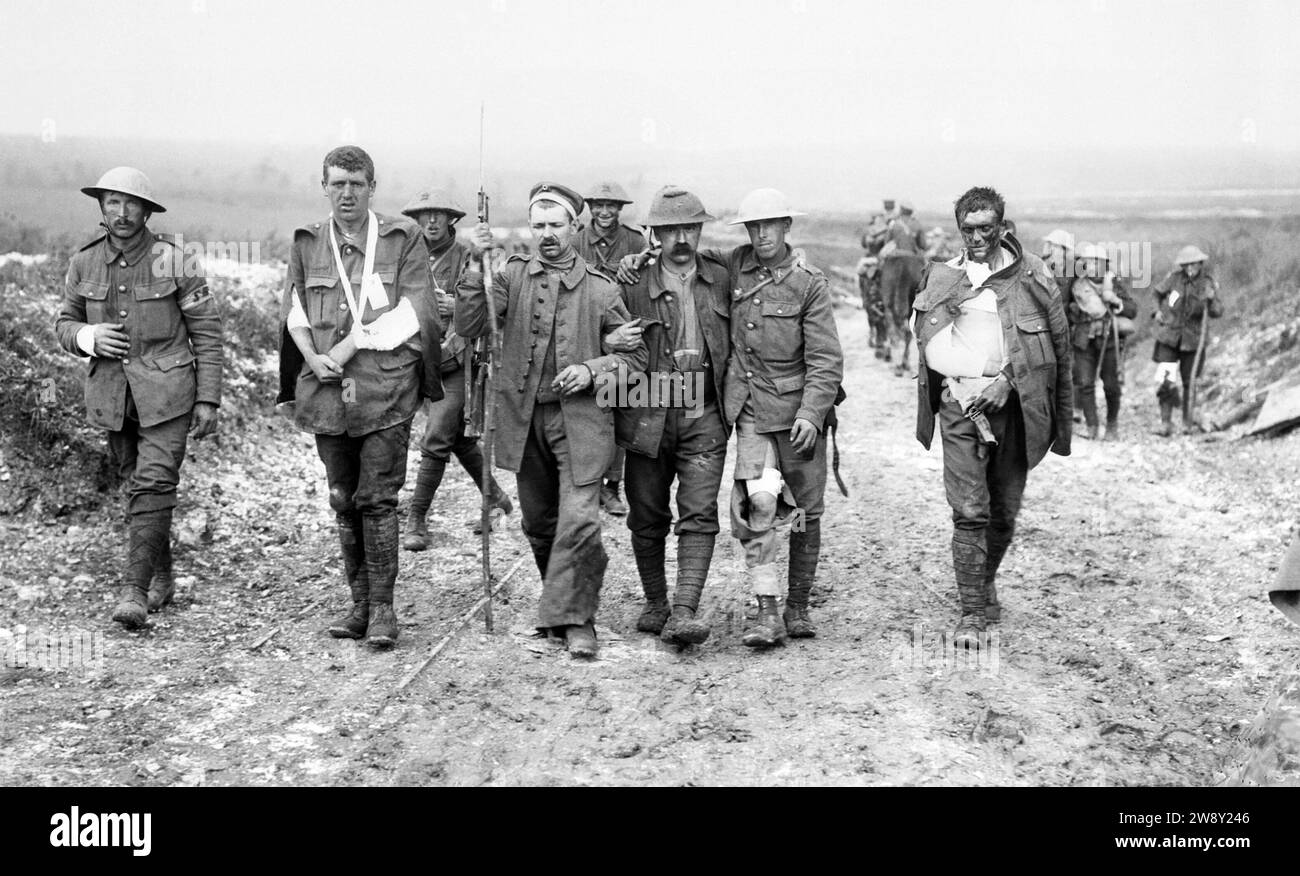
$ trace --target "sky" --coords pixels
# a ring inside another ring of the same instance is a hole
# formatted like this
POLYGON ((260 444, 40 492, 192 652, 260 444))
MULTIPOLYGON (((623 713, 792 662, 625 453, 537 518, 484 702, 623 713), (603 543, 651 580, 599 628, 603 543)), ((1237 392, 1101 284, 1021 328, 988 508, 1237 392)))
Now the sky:
POLYGON ((688 183, 693 176, 789 186, 829 197, 843 176, 861 189, 882 188, 885 176, 938 192, 981 166, 999 173, 1086 164, 1090 153, 1112 155, 1102 172, 1133 176, 1121 188, 1195 155, 1229 168, 1257 164, 1260 156, 1300 153, 1300 52, 1300 4, 1285 2, 1120 2, 1116 0, 850 3, 839 0, 678 1, 474 0, 457 3, 204 0, 28 3, 0 0, 10 81, 0 94, 0 133, 39 136, 231 141, 255 145, 326 147, 352 141, 379 153, 460 168, 478 165, 480 106, 485 106, 485 160, 492 164, 580 173, 599 168, 688 183), (1129 151, 1146 156, 1136 167, 1112 157, 1129 151))

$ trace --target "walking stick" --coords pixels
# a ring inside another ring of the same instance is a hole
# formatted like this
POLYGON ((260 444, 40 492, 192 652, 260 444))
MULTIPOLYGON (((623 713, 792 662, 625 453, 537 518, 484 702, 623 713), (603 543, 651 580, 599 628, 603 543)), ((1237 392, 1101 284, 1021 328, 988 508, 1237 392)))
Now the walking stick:
MULTIPOLYGON (((494 373, 500 352, 492 273, 492 251, 490 247, 482 253, 482 273, 488 312, 488 350, 484 367, 483 416, 483 429, 482 433, 484 462, 481 480, 482 580, 484 595, 484 619, 487 633, 493 632, 493 618, 490 550, 492 526, 491 514, 492 510, 491 486, 493 482, 494 432, 494 373)), ((481 103, 480 124, 480 185, 478 193, 478 222, 489 223, 489 200, 483 184, 483 122, 484 108, 481 103)))
POLYGON ((1209 300, 1207 297, 1202 310, 1202 321, 1199 342, 1188 387, 1187 412, 1189 419, 1194 419, 1194 413, 1198 373, 1204 360, 1204 354, 1208 338, 1208 320, 1209 300))

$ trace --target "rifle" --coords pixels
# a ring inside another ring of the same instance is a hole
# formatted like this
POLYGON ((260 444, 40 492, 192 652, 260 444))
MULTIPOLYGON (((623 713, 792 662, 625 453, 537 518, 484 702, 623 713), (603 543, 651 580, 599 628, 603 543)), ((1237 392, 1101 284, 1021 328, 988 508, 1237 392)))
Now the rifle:
MULTIPOLYGON (((492 506, 491 491, 494 450, 494 395, 493 373, 500 356, 500 341, 495 308, 492 266, 492 251, 490 247, 482 253, 482 271, 489 326, 480 374, 474 385, 480 394, 481 428, 484 462, 481 483, 482 577, 484 593, 484 614, 487 633, 493 632, 492 591, 490 549, 492 526, 492 506)), ((480 183, 478 192, 477 215, 479 224, 490 223, 490 203, 483 184, 483 107, 481 104, 480 125, 480 183)))
POLYGON ((1210 299, 1206 297, 1201 316, 1201 328, 1198 347, 1194 360, 1190 381, 1187 390, 1187 421, 1195 422, 1195 412, 1196 392, 1198 373, 1204 361, 1205 348, 1208 340, 1208 314, 1210 299))

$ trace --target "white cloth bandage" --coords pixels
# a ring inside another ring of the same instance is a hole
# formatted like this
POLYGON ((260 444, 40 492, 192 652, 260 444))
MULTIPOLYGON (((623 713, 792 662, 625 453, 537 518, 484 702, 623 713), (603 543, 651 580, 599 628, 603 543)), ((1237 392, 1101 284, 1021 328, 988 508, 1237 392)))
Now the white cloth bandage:
POLYGON ((539 202, 544 201, 557 204, 562 207, 571 219, 576 221, 577 216, 572 207, 566 199, 548 191, 540 192, 531 198, 529 204, 529 209, 539 202))
POLYGON ((292 305, 286 321, 286 328, 291 331, 302 328, 310 329, 310 323, 303 309, 296 291, 291 293, 292 301, 292 305))
POLYGON ((394 349, 417 334, 420 329, 418 318, 409 299, 403 298, 393 310, 383 314, 370 323, 360 327, 360 331, 356 333, 356 341, 358 349, 386 351, 394 349))
POLYGON ((1179 363, 1175 362, 1162 362, 1156 364, 1154 378, 1157 388, 1163 385, 1167 379, 1170 383, 1177 383, 1179 376, 1179 363))
POLYGON ((774 468, 764 468, 762 475, 758 478, 747 480, 746 485, 749 496, 759 492, 765 492, 775 496, 781 493, 781 470, 774 468))
POLYGON ((77 332, 75 337, 77 345, 87 356, 94 357, 94 337, 95 325, 88 324, 77 332))

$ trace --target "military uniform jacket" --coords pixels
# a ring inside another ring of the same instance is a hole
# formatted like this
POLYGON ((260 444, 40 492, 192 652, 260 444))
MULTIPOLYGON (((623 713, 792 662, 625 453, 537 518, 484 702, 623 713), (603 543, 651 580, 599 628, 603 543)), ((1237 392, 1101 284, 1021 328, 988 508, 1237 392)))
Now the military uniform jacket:
POLYGON ((1211 318, 1220 318, 1223 313, 1223 306, 1217 294, 1218 283, 1204 270, 1194 279, 1188 279, 1181 269, 1172 271, 1154 287, 1156 329, 1155 338, 1157 342, 1181 351, 1195 351, 1199 347, 1203 313, 1206 312, 1207 292, 1210 288, 1216 289, 1216 296, 1208 301, 1208 313, 1211 318), (1170 294, 1175 291, 1179 292, 1176 297, 1170 294))
MULTIPOLYGON (((494 439, 497 463, 504 469, 518 472, 531 425, 534 406, 551 339, 554 334, 556 374, 573 364, 587 364, 598 381, 613 379, 615 369, 644 370, 647 362, 644 342, 629 354, 606 354, 601 351, 604 336, 630 319, 617 285, 577 256, 572 267, 554 284, 538 258, 515 255, 493 274, 493 307, 501 332, 502 361, 495 373, 494 439)), ((613 408, 598 406, 593 388, 562 398, 560 402, 572 460, 574 483, 580 486, 598 481, 614 456, 613 408)), ((487 300, 480 271, 468 270, 459 282, 455 320, 457 333, 470 339, 489 333, 487 300)))
POLYGON ((125 251, 119 251, 111 234, 98 237, 73 255, 66 278, 63 301, 55 326, 60 345, 80 357, 86 353, 77 346, 76 333, 90 323, 122 323, 131 347, 123 359, 92 357, 84 391, 89 424, 116 432, 123 428, 128 387, 142 427, 150 427, 190 412, 197 401, 219 405, 223 362, 221 322, 218 308, 203 276, 186 276, 184 255, 172 236, 152 233, 146 226, 125 251))
MULTIPOLYGON (((438 256, 429 253, 428 263, 430 272, 431 294, 440 289, 455 298, 458 280, 472 261, 470 248, 460 240, 454 239, 448 249, 438 256)), ((443 330, 441 349, 444 370, 452 371, 457 367, 466 345, 466 340, 454 332, 454 312, 449 324, 441 326, 443 330)), ((436 314, 436 299, 434 299, 434 309, 436 314)))
MULTIPOLYGON (((1007 234, 1003 243, 1015 256, 1010 264, 993 274, 985 284, 995 291, 1013 385, 1019 397, 1025 431, 1027 464, 1032 469, 1050 449, 1061 455, 1069 455, 1072 432, 1072 352, 1070 332, 1058 287, 1041 259, 1023 252, 1018 240, 1007 234)), ((945 263, 931 263, 924 287, 914 303, 916 339, 919 357, 917 438, 928 450, 933 437, 935 418, 941 399, 943 375, 927 367, 924 348, 939 331, 954 320, 960 304, 975 294, 959 257, 945 263)))
MULTIPOLYGON (((441 398, 441 384, 438 372, 440 334, 429 290, 427 251, 421 231, 408 219, 375 214, 379 225, 374 267, 388 297, 385 306, 376 308, 368 301, 362 305, 361 318, 365 325, 396 307, 402 298, 410 298, 422 326, 418 334, 391 351, 362 349, 344 366, 342 384, 322 384, 298 353, 297 347, 285 332, 282 341, 282 380, 289 371, 296 372, 293 389, 287 393, 282 381, 281 401, 296 399, 295 422, 304 431, 316 434, 361 436, 402 423, 412 417, 419 406, 422 388, 426 397, 441 398), (432 343, 432 377, 429 358, 423 352, 432 343)), ((289 295, 297 295, 311 327, 315 352, 325 354, 348 335, 352 328, 352 318, 333 257, 327 219, 299 227, 294 232, 282 319, 288 316, 289 295)), ((364 259, 359 248, 340 243, 355 294, 360 295, 364 259)))
MULTIPOLYGON (((1074 278, 1063 291, 1063 298, 1067 319, 1071 328, 1072 345, 1076 349, 1085 350, 1089 348, 1092 338, 1091 328, 1093 320, 1079 306, 1074 300, 1073 291, 1075 285, 1088 278, 1074 278)), ((1109 320, 1119 315, 1131 319, 1137 315, 1137 305, 1130 292, 1127 284, 1122 278, 1114 277, 1113 288, 1122 303, 1122 309, 1117 313, 1112 310, 1109 320)), ((1108 323, 1105 327, 1106 333, 1111 331, 1108 323)))
POLYGON ((619 223, 607 238, 602 238, 592 223, 583 229, 574 237, 574 247, 582 258, 590 265, 611 279, 615 276, 622 258, 627 255, 640 253, 646 248, 647 240, 639 228, 619 223))
MULTIPOLYGON (((724 262, 697 253, 696 271, 692 284, 699 334, 707 353, 704 363, 717 400, 724 399, 726 370, 731 351, 730 332, 729 272, 724 262)), ((640 281, 623 289, 623 299, 632 317, 642 318, 648 359, 643 373, 665 373, 673 371, 671 332, 664 327, 659 301, 663 293, 656 266, 649 264, 640 273, 640 281)), ((615 415, 616 441, 619 446, 645 456, 657 458, 668 412, 666 407, 618 408, 615 415)))
POLYGON ((733 425, 750 398, 759 434, 791 430, 796 419, 807 419, 820 431, 833 405, 843 377, 843 358, 826 277, 813 267, 796 267, 792 251, 774 271, 763 266, 748 243, 733 250, 727 258, 732 289, 731 304, 732 351, 725 380, 725 417, 733 425))

